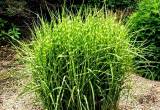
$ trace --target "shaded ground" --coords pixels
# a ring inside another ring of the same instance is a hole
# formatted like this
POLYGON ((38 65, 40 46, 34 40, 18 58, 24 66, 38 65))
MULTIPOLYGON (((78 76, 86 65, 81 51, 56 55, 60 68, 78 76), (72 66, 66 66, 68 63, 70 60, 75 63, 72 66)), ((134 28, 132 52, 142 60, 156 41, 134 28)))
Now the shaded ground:
MULTIPOLYGON (((23 75, 22 76, 20 70, 22 67, 20 64, 16 63, 15 53, 14 50, 9 47, 0 47, 0 110, 42 110, 39 104, 35 99, 35 95, 32 93, 33 94, 28 94, 22 97, 18 97, 18 96, 22 91, 22 87, 31 79, 27 76, 23 75)), ((130 79, 126 84, 126 85, 130 85, 131 89, 129 93, 130 94, 127 94, 127 90, 122 91, 122 92, 119 105, 120 110, 160 110, 160 82, 159 82, 148 80, 139 76, 135 75, 131 75, 130 79)))
POLYGON ((26 96, 19 96, 19 94, 23 92, 24 87, 30 79, 28 75, 21 74, 20 70, 22 67, 22 65, 18 64, 15 57, 15 53, 13 49, 7 46, 1 46, 0 49, 0 110, 41 110, 40 106, 39 105, 35 99, 35 97, 34 93, 25 95, 26 96))

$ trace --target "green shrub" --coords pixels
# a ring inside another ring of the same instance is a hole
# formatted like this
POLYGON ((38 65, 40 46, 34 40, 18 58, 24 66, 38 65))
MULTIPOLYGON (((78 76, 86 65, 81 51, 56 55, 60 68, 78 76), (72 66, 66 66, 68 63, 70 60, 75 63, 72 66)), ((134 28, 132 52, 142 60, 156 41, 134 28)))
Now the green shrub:
POLYGON ((35 90, 39 95, 44 105, 45 109, 50 110, 89 110, 116 109, 120 93, 123 88, 123 83, 130 70, 132 66, 133 51, 133 47, 129 44, 130 40, 127 34, 127 29, 120 23, 116 22, 114 17, 100 12, 96 11, 92 13, 85 14, 85 19, 82 19, 78 14, 77 16, 69 15, 63 16, 56 24, 53 18, 50 23, 42 19, 41 20, 41 26, 36 26, 34 32, 34 39, 31 44, 23 44, 23 57, 26 61, 27 69, 31 70, 32 75, 35 85, 35 90))
MULTIPOLYGON (((142 63, 138 63, 138 65, 141 67, 137 70, 142 70, 142 75, 147 77, 150 78, 160 79, 160 1, 158 0, 143 0, 143 1, 139 3, 139 6, 138 11, 133 14, 129 19, 129 24, 131 32, 132 32, 136 33, 134 35, 138 42, 140 42, 139 41, 144 43, 142 47, 146 48, 145 49, 145 51, 143 53, 146 58, 151 62, 144 63, 145 62, 146 62, 145 60, 137 58, 137 62, 139 61, 143 62, 143 64, 142 63)), ((137 46, 141 46, 143 44, 136 43, 137 46)))
POLYGON ((7 43, 11 41, 12 42, 19 39, 20 37, 21 32, 20 34, 19 29, 20 28, 18 28, 13 24, 8 23, 7 21, 1 18, 0 19, 0 45, 5 45, 3 44, 7 43))

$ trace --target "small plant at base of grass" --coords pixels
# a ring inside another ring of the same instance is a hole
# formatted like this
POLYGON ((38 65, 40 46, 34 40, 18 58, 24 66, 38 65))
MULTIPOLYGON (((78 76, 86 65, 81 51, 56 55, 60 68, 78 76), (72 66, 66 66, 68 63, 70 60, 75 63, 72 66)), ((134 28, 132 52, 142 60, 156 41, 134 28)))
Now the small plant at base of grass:
POLYGON ((9 24, 7 21, 1 18, 0 19, 0 42, 2 45, 11 41, 12 42, 16 41, 16 40, 20 39, 20 37, 21 33, 19 31, 21 30, 18 28, 13 24, 10 25, 12 26, 8 26, 9 24))
POLYGON ((24 55, 25 63, 32 74, 33 80, 36 87, 36 91, 39 95, 43 103, 45 109, 50 110, 90 110, 117 109, 117 105, 120 93, 123 88, 123 83, 130 70, 132 66, 132 60, 134 56, 133 52, 134 48, 130 44, 130 40, 127 33, 127 29, 120 23, 116 22, 114 17, 103 12, 99 11, 94 11, 85 14, 85 19, 82 20, 81 13, 75 16, 71 15, 66 15, 61 17, 58 22, 53 19, 51 19, 51 23, 41 19, 41 26, 35 26, 34 35, 34 40, 29 44, 23 44, 23 49, 22 50, 24 55))

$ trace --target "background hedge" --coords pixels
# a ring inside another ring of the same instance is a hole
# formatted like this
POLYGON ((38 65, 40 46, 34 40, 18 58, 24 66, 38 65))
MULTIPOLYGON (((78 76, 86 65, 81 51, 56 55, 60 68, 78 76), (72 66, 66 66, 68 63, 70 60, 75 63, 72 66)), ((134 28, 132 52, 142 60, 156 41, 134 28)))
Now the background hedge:
POLYGON ((160 1, 158 0, 144 0, 140 2, 137 12, 133 13, 129 20, 129 27, 132 33, 133 31, 134 33, 134 38, 138 40, 136 41, 143 42, 143 46, 142 43, 136 43, 137 46, 141 46, 144 48, 144 52, 143 53, 145 57, 146 59, 147 57, 147 61, 143 59, 137 59, 137 62, 143 62, 138 64, 140 68, 137 70, 144 70, 140 72, 142 73, 142 75, 147 77, 150 78, 160 79, 160 1))

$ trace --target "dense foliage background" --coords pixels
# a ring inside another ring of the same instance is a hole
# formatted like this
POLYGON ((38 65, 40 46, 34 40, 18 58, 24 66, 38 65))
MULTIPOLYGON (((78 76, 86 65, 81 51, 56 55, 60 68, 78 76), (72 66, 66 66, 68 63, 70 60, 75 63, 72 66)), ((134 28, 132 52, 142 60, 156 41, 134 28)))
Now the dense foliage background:
MULTIPOLYGON (((116 10, 119 9, 135 9, 136 5, 136 4, 138 0, 1 0, 0 3, 0 16, 1 20, 5 21, 8 23, 3 22, 5 23, 1 22, 4 26, 0 25, 2 26, 0 27, 3 31, 8 32, 8 30, 11 30, 13 25, 14 25, 15 29, 19 31, 21 34, 22 35, 14 38, 28 38, 29 36, 28 26, 31 26, 33 22, 39 20, 37 19, 38 15, 43 15, 41 16, 48 18, 46 19, 50 19, 49 16, 48 9, 50 9, 55 12, 62 9, 60 8, 65 5, 68 9, 66 10, 70 10, 70 7, 75 7, 71 9, 73 10, 71 11, 76 10, 83 4, 83 5, 95 7, 95 6, 100 8, 105 5, 107 8, 116 10), (5 30, 4 28, 5 26, 5 30)), ((11 39, 11 38, 4 36, 3 32, 1 30, 1 42, 3 38, 3 42, 6 41, 8 42, 8 38, 11 39)))

